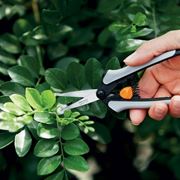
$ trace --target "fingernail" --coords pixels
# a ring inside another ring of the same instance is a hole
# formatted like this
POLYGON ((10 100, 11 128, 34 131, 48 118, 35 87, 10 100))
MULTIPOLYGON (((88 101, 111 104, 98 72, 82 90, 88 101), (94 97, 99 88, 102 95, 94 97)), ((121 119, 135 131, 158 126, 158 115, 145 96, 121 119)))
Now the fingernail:
POLYGON ((123 60, 124 63, 128 63, 133 61, 133 58, 134 60, 137 56, 137 52, 136 51, 123 60))
POLYGON ((141 124, 139 123, 133 122, 131 121, 134 126, 137 126, 141 124))

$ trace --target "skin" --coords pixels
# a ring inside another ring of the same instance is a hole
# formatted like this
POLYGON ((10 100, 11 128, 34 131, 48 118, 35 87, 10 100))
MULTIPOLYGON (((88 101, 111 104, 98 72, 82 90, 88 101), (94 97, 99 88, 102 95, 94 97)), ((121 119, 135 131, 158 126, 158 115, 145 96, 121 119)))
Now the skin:
MULTIPOLYGON (((130 119, 134 125, 139 125, 144 119, 148 112, 150 117, 156 120, 161 120, 165 117, 167 113, 171 114, 174 117, 180 117, 180 55, 170 59, 147 69, 139 82, 140 94, 141 97, 151 98, 152 97, 162 97, 166 96, 171 97, 171 101, 169 105, 164 104, 166 103, 158 102, 154 103, 149 109, 131 109, 129 113, 130 113, 130 119)), ((141 65, 149 61, 153 58, 163 53, 171 50, 180 49, 180 30, 174 30, 156 38, 146 42, 141 46, 132 54, 125 59, 124 61, 127 65, 132 66, 136 66, 141 65)))

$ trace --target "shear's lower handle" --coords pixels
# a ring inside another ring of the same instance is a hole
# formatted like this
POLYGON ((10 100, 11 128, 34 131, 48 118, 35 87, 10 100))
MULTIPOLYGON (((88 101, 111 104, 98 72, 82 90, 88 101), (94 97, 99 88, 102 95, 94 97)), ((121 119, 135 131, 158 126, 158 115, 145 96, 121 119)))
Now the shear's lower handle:
POLYGON ((108 107, 113 110, 113 111, 118 112, 129 109, 142 109, 149 108, 151 107, 153 103, 158 102, 162 102, 168 104, 170 103, 170 98, 168 97, 164 98, 158 98, 145 100, 145 99, 136 100, 130 101, 126 100, 120 101, 112 100, 108 102, 108 107))

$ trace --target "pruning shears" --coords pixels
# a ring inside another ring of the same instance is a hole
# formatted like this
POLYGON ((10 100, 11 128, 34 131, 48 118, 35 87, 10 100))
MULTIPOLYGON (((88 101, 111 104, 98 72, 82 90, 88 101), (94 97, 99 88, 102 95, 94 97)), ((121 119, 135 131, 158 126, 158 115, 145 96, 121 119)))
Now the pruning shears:
POLYGON ((104 102, 110 109, 116 112, 119 112, 127 109, 136 108, 149 108, 154 102, 158 101, 163 102, 167 104, 169 104, 170 100, 170 97, 150 98, 141 98, 138 94, 134 89, 133 85, 135 75, 137 75, 137 71, 138 72, 156 64, 157 64, 175 56, 180 55, 180 50, 172 50, 167 52, 166 52, 154 58, 150 61, 145 64, 138 66, 133 67, 127 66, 123 68, 115 70, 107 70, 107 71, 103 77, 102 80, 101 84, 98 89, 93 89, 76 91, 63 93, 56 93, 57 96, 74 97, 78 97, 83 98, 63 108, 59 108, 58 111, 60 114, 66 110, 68 110, 80 107, 100 100, 104 102))

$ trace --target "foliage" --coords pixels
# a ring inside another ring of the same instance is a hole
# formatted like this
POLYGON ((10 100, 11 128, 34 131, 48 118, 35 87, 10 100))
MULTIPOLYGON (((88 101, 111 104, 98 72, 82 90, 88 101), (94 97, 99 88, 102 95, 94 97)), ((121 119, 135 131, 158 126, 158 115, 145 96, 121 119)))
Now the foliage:
MULTIPOLYGON (((142 125, 135 129, 128 123, 126 111, 115 115, 107 110, 104 104, 100 102, 91 104, 72 111, 67 111, 61 115, 57 113, 57 109, 75 101, 75 98, 69 98, 57 97, 57 92, 95 88, 99 86, 104 72, 108 69, 116 69, 124 65, 122 60, 146 40, 153 38, 170 30, 179 29, 179 2, 170 0, 165 1, 159 0, 149 0, 145 1, 139 0, 114 0, 110 1, 106 0, 93 1, 85 0, 54 0, 50 1, 40 0, 27 1, 23 0, 0 0, 0 15, 1 31, 0 38, 0 98, 0 148, 3 149, 0 155, 2 168, 11 166, 6 164, 6 158, 3 148, 12 148, 12 142, 19 157, 29 156, 33 165, 37 167, 37 174, 48 179, 71 179, 69 168, 78 171, 88 171, 88 165, 86 161, 90 150, 91 138, 101 144, 109 143, 119 120, 124 131, 131 131, 134 140, 133 144, 138 148, 142 139, 151 140, 148 147, 154 148, 154 154, 142 162, 134 163, 137 169, 144 170, 139 173, 142 179, 146 179, 147 175, 157 179, 157 175, 149 169, 147 164, 156 163, 164 167, 164 161, 168 161, 166 168, 175 174, 175 178, 180 178, 178 165, 179 161, 179 122, 167 116, 162 122, 154 122, 148 117, 142 125), (81 157, 87 153, 86 158, 81 157), (35 157, 31 156, 32 151, 35 157), (85 136, 80 131, 85 132, 85 136), (85 143, 84 138, 89 144, 85 143)), ((26 168, 24 178, 28 179, 32 168, 26 168)), ((18 175, 12 171, 5 179, 18 175)), ((137 152, 136 158, 131 158, 132 161, 137 159, 139 155, 137 152)))

